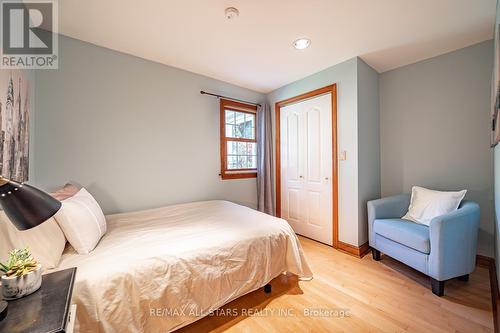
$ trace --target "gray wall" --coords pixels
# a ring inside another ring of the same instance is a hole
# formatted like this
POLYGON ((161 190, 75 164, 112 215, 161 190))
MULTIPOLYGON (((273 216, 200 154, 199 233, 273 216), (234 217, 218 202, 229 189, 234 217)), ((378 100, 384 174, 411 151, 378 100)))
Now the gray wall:
POLYGON ((409 191, 414 184, 444 190, 455 190, 468 189, 467 198, 478 202, 481 207, 481 231, 478 251, 482 254, 493 256, 493 185, 492 152, 489 147, 490 105, 490 88, 493 56, 492 40, 387 72, 380 75, 381 168, 382 196, 386 196, 409 191))
POLYGON ((106 49, 65 37, 60 38, 60 70, 37 71, 35 78, 36 107, 33 138, 31 182, 43 188, 51 189, 73 179, 90 189, 108 213, 150 208, 173 203, 216 198, 227 199, 253 207, 257 204, 255 179, 221 181, 219 177, 219 107, 216 99, 198 94, 200 90, 208 90, 252 101, 268 100, 274 109, 275 102, 334 83, 337 84, 338 112, 338 151, 347 151, 347 160, 339 162, 339 240, 357 246, 367 241, 365 202, 379 196, 384 196, 407 191, 415 184, 441 189, 469 189, 468 198, 480 202, 482 209, 480 252, 491 256, 493 244, 492 155, 488 148, 489 104, 489 89, 492 59, 492 42, 487 42, 378 75, 373 69, 356 57, 264 95, 216 80, 106 49))
POLYGON ((262 101, 265 97, 261 94, 212 79, 61 36, 59 47, 59 70, 41 70, 36 73, 36 116, 34 137, 34 162, 36 166, 33 183, 46 189, 51 189, 70 180, 79 182, 95 195, 106 213, 129 211, 188 201, 208 199, 227 199, 253 207, 256 205, 256 179, 221 181, 218 175, 220 168, 219 141, 219 106, 217 98, 200 95, 199 90, 206 90, 252 101, 262 101))
POLYGON ((379 99, 379 74, 362 60, 357 58, 358 115, 358 198, 359 202, 358 207, 358 222, 359 226, 358 233, 359 244, 363 244, 368 241, 367 206, 368 201, 380 198, 381 191, 380 162, 380 122, 379 99))

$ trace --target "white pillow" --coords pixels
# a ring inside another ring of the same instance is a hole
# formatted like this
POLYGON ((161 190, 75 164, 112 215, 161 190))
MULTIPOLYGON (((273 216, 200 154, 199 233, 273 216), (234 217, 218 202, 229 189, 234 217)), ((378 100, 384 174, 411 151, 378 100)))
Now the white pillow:
POLYGON ((429 226, 432 219, 435 217, 450 213, 456 210, 465 196, 467 191, 465 190, 456 192, 446 191, 436 191, 417 186, 413 186, 412 190, 411 199, 408 211, 401 219, 405 219, 429 226))
POLYGON ((104 215, 98 203, 86 189, 82 188, 74 196, 62 201, 62 207, 54 217, 64 233, 68 241, 79 254, 87 254, 93 250, 101 238, 106 232, 107 227, 104 215))
POLYGON ((4 211, 0 211, 0 261, 5 262, 8 256, 8 252, 16 248, 17 249, 28 247, 32 254, 35 260, 39 262, 44 270, 56 268, 58 265, 66 244, 66 239, 62 231, 54 218, 50 218, 36 227, 23 231, 19 231, 9 220, 4 211))

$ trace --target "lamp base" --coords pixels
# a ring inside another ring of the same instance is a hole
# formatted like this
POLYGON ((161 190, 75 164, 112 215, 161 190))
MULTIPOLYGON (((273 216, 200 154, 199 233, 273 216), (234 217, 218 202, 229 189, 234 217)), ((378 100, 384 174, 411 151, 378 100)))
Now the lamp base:
POLYGON ((6 317, 8 308, 8 303, 5 301, 0 301, 0 321, 1 321, 6 317))

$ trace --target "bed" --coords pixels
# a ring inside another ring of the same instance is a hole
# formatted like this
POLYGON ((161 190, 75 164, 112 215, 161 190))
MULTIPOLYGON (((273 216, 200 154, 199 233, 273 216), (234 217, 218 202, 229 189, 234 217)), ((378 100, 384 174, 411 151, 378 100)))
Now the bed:
POLYGON ((164 332, 173 331, 197 320, 229 302, 261 287, 283 272, 294 273, 302 279, 311 279, 312 275, 297 237, 286 221, 259 212, 227 201, 204 201, 170 206, 151 210, 107 216, 108 230, 93 252, 87 255, 79 255, 70 247, 66 248, 57 270, 77 266, 77 272, 73 300, 77 307, 77 332, 164 332))

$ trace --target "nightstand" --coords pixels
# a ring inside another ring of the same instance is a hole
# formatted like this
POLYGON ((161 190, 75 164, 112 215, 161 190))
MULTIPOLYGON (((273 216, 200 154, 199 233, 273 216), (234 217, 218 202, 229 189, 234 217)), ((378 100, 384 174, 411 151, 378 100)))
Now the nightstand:
POLYGON ((71 305, 71 300, 76 272, 76 267, 43 275, 41 288, 31 295, 15 300, 9 301, 7 317, 0 322, 0 332, 17 333, 57 333, 61 332, 68 333, 73 333, 73 330, 76 317, 76 305, 71 305))

